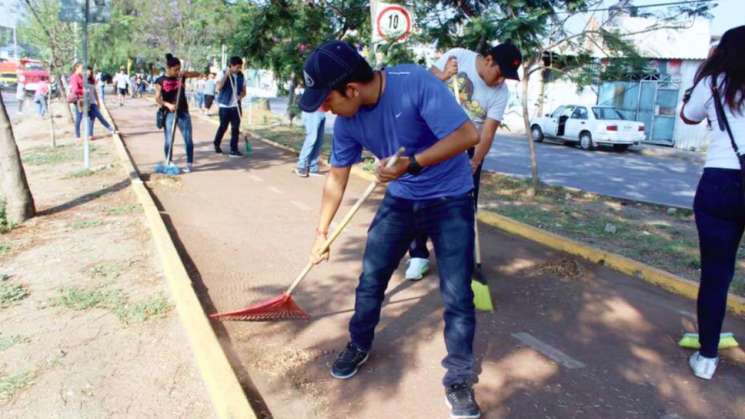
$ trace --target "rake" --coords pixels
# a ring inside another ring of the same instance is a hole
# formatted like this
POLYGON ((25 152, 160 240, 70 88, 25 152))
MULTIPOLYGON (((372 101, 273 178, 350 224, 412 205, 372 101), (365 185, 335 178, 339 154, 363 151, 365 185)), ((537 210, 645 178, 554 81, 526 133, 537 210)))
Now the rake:
POLYGON ((176 111, 174 111, 174 118, 173 118, 171 134, 169 141, 169 151, 165 162, 157 164, 154 170, 154 172, 164 174, 170 176, 180 175, 181 171, 178 166, 174 165, 172 162, 173 151, 175 140, 175 132, 178 115, 181 96, 181 91, 184 81, 185 80, 181 79, 177 90, 176 103, 176 111))
MULTIPOLYGON (((292 320, 299 319, 306 320, 311 317, 295 303, 291 295, 294 290, 315 265, 310 261, 285 292, 276 297, 240 310, 229 312, 211 314, 210 318, 224 320, 263 321, 284 320, 292 320)), ((340 224, 323 245, 320 254, 325 253, 348 225, 353 217, 380 183, 374 180, 345 216, 340 224)), ((405 150, 401 147, 396 154, 387 162, 386 167, 392 167, 405 150)))

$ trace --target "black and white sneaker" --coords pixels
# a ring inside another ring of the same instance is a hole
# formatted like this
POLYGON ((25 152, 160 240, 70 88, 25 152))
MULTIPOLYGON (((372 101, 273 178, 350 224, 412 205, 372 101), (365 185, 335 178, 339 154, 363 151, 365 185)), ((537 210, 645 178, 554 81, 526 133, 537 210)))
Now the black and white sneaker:
POLYGON ((331 374, 334 378, 341 379, 346 379, 350 378, 356 374, 361 366, 366 362, 369 356, 369 352, 363 351, 350 341, 346 347, 338 356, 331 369, 331 374))
POLYGON ((467 418, 480 418, 481 414, 480 409, 475 400, 474 392, 471 385, 464 383, 457 383, 446 387, 446 402, 450 409, 450 418, 456 419, 467 418))
POLYGON ((216 154, 222 154, 223 152, 220 146, 221 145, 215 144, 213 142, 214 148, 214 150, 216 154))
POLYGON ((237 150, 231 150, 229 154, 229 157, 243 157, 243 154, 241 153, 237 150))

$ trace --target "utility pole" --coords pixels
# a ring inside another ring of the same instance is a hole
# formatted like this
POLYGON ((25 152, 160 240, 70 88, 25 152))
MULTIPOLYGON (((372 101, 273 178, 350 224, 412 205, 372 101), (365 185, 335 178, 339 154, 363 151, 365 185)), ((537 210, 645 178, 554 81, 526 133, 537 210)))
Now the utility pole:
POLYGON ((374 69, 376 65, 376 56, 374 36, 375 28, 375 0, 370 0, 370 11, 371 29, 372 31, 370 45, 369 47, 368 60, 372 68, 374 69))
POLYGON ((92 133, 90 131, 91 124, 89 122, 89 109, 90 105, 89 96, 89 92, 90 88, 87 74, 88 68, 88 24, 90 16, 90 0, 85 0, 84 12, 83 33, 82 35, 83 39, 82 49, 83 59, 83 86, 84 90, 83 111, 83 120, 85 124, 85 130, 83 150, 84 167, 86 170, 90 169, 90 137, 92 133))
POLYGON ((13 36, 14 54, 14 59, 17 63, 18 61, 18 52, 17 37, 16 26, 13 26, 12 31, 13 36))

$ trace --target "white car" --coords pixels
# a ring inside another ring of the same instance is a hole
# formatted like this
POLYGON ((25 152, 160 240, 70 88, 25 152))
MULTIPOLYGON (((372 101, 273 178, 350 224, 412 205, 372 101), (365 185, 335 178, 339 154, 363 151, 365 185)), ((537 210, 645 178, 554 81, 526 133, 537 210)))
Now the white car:
POLYGON ((608 145, 619 151, 627 150, 631 145, 637 145, 645 139, 645 128, 642 122, 627 120, 619 111, 612 107, 575 105, 561 105, 552 113, 531 121, 531 132, 535 141, 540 142, 545 138, 553 138, 565 143, 578 144, 585 150, 591 150, 600 145, 608 145))

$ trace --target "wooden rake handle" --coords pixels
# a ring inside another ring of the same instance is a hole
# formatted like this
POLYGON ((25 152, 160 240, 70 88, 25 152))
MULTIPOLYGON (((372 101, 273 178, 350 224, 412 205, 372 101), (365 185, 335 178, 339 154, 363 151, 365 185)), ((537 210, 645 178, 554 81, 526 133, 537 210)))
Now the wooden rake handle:
MULTIPOLYGON (((321 254, 325 253, 330 247, 333 242, 340 236, 342 232, 348 225, 354 216, 380 183, 377 180, 370 183, 366 190, 363 194, 345 216, 339 225, 326 241, 321 251, 321 254)), ((313 262, 309 262, 291 285, 287 289, 286 294, 290 295, 300 282, 301 282, 314 266, 313 262)), ((386 165, 387 168, 393 167, 405 150, 402 146, 389 160, 386 165)))

